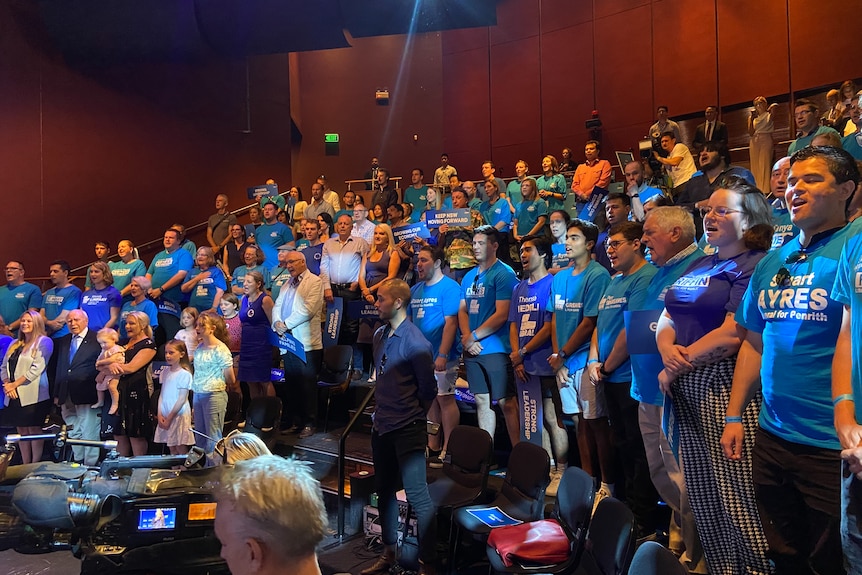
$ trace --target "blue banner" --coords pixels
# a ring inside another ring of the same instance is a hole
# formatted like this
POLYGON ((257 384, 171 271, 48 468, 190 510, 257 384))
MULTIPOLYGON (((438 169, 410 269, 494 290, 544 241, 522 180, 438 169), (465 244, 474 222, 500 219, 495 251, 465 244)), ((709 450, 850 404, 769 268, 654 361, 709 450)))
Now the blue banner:
POLYGON ((178 317, 180 317, 182 311, 179 304, 164 298, 160 298, 155 301, 158 313, 163 313, 172 315, 178 317))
POLYGON ((516 377, 518 396, 520 401, 519 412, 521 417, 520 434, 520 439, 542 446, 543 416, 543 402, 541 384, 539 376, 527 373, 527 380, 523 381, 516 377))
POLYGON ((346 314, 348 318, 357 319, 379 319, 379 313, 374 304, 363 300, 355 300, 348 303, 346 314))
POLYGON ((495 528, 510 525, 516 525, 524 522, 510 516, 504 512, 498 507, 488 507, 490 508, 467 509, 467 512, 486 525, 491 528, 495 528))
POLYGON ((667 439, 672 452, 676 460, 680 461, 679 450, 679 446, 680 436, 679 425, 675 417, 672 399, 669 395, 665 395, 662 418, 662 429, 667 439))
POLYGON ((270 341, 273 345, 278 347, 282 353, 291 353, 303 362, 306 363, 306 356, 303 344, 288 332, 280 336, 275 332, 270 330, 270 341))
POLYGON ((656 335, 657 323, 663 310, 642 310, 640 311, 624 311, 624 318, 626 333, 626 339, 629 355, 634 355, 659 354, 656 342, 656 335))
POLYGON ((161 361, 154 361, 151 363, 152 377, 153 381, 158 381, 160 378, 161 372, 169 365, 165 362, 161 361))
POLYGON ((558 267, 563 268, 568 266, 570 262, 566 252, 565 244, 554 243, 552 246, 552 258, 553 267, 558 267))
POLYGON ((332 304, 327 304, 326 311, 326 318, 324 326, 324 331, 322 335, 323 340, 322 343, 323 347, 329 347, 337 344, 338 342, 343 316, 343 298, 335 297, 332 304))
POLYGON ((417 237, 425 239, 430 238, 430 233, 424 222, 418 222, 418 223, 401 226, 391 229, 396 242, 399 242, 403 240, 411 240, 417 237))
POLYGON ((593 222, 598 212, 601 205, 608 193, 608 190, 596 186, 592 192, 588 200, 577 217, 582 220, 593 222))
POLYGON ((267 196, 278 196, 278 186, 275 184, 265 184, 247 188, 247 192, 248 198, 259 202, 262 197, 267 196))
POLYGON ((443 210, 429 210, 425 212, 425 220, 428 228, 435 228, 445 224, 450 226, 467 227, 471 226, 470 208, 463 209, 443 210))

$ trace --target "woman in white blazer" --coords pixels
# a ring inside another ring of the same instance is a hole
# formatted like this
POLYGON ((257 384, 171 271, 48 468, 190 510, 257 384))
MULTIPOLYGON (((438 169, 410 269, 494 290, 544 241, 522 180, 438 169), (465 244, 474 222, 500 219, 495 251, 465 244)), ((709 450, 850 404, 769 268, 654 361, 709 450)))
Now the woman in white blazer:
MULTIPOLYGON (((16 427, 19 434, 42 434, 42 425, 50 407, 49 387, 46 368, 53 350, 53 342, 46 334, 44 320, 38 312, 29 309, 21 316, 17 340, 10 345, 0 366, 0 377, 3 383, 4 401, 5 407, 0 414, 4 425, 16 427)), ((19 443, 22 459, 25 464, 42 460, 43 440, 19 443)))

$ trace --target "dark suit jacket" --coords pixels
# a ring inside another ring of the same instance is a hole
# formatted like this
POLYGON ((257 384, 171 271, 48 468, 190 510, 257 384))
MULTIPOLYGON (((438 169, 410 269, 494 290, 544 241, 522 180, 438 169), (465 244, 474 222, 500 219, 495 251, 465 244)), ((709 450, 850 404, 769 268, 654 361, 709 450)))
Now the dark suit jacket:
POLYGON ((95 363, 101 351, 94 329, 89 329, 84 339, 80 345, 70 365, 69 357, 72 335, 68 334, 54 341, 55 346, 48 371, 52 397, 57 398, 61 406, 69 398, 73 404, 94 404, 97 400, 97 394, 95 386, 97 371, 95 363))
POLYGON ((711 140, 707 140, 706 135, 706 122, 697 126, 693 142, 693 147, 699 152, 703 147, 707 141, 720 141, 726 144, 728 143, 728 134, 726 124, 720 121, 716 121, 711 140))

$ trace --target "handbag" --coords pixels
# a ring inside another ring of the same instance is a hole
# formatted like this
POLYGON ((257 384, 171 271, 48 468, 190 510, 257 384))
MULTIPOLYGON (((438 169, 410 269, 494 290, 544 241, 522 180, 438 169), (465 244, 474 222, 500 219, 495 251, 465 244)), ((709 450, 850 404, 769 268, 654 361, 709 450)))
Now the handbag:
POLYGON ((494 548, 506 566, 511 568, 516 562, 541 565, 559 563, 567 560, 571 552, 570 541, 561 525, 555 520, 547 519, 501 527, 492 530, 488 539, 488 545, 494 548))

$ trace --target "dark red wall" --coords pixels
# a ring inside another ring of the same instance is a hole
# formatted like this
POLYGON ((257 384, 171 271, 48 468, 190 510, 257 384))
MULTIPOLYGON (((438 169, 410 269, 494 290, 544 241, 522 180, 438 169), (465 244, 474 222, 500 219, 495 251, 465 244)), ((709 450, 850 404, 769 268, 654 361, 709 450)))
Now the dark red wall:
POLYGON ((26 25, 8 3, 0 3, 0 183, 3 223, 0 227, 0 261, 23 259, 29 276, 46 276, 49 261, 63 257, 76 267, 93 259, 93 241, 103 237, 114 244, 125 237, 139 243, 159 237, 165 228, 176 221, 190 225, 203 221, 212 212, 215 194, 228 193, 233 209, 247 204, 245 188, 271 177, 286 182, 290 181, 289 94, 287 55, 258 57, 248 61, 250 124, 247 117, 247 62, 218 60, 193 64, 141 64, 89 70, 69 67, 35 26, 26 25))

